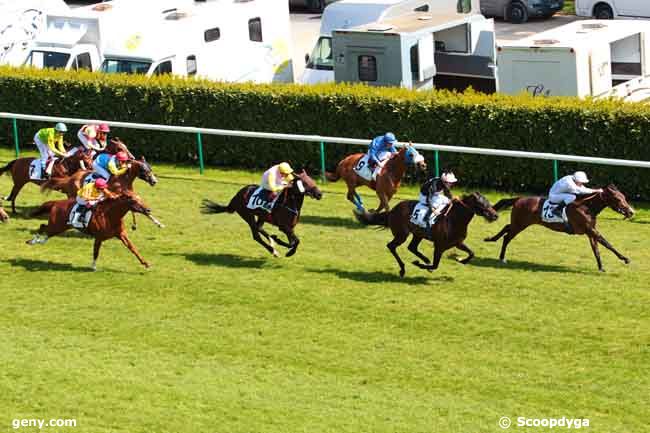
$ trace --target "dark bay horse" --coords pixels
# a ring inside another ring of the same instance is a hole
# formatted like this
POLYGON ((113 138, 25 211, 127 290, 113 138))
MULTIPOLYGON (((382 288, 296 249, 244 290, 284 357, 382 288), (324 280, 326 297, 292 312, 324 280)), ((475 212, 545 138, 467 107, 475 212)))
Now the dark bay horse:
MULTIPOLYGON (((10 162, 4 167, 0 169, 0 175, 4 174, 6 171, 10 171, 14 185, 10 194, 5 200, 12 201, 12 212, 16 214, 15 203, 16 199, 19 193, 26 184, 31 182, 40 185, 46 181, 40 180, 30 180, 30 164, 38 158, 28 157, 23 158, 19 158, 10 162)), ((78 152, 71 156, 57 160, 53 165, 51 179, 67 176, 72 174, 80 170, 85 170, 92 167, 92 159, 91 152, 87 151, 85 152, 78 152)))
POLYGON ((390 211, 389 202, 398 189, 408 164, 414 165, 423 170, 426 170, 426 163, 424 159, 417 149, 409 144, 403 147, 386 162, 383 169, 378 175, 376 181, 369 181, 357 175, 354 170, 359 160, 366 154, 362 153, 358 153, 350 155, 341 160, 337 166, 335 173, 326 172, 326 178, 330 181, 334 182, 343 177, 348 189, 347 199, 354 204, 359 211, 365 211, 361 198, 356 191, 356 188, 360 186, 366 186, 376 191, 377 196, 379 199, 379 205, 375 212, 383 210, 390 211))
POLYGON ((207 214, 228 212, 232 213, 237 212, 242 219, 249 225, 254 239, 277 258, 279 254, 274 245, 274 241, 280 245, 289 249, 286 256, 290 257, 295 254, 300 241, 293 231, 298 222, 305 195, 318 200, 322 199, 322 192, 304 170, 299 173, 293 173, 296 177, 290 186, 284 190, 270 214, 261 209, 251 210, 246 207, 251 194, 257 189, 258 185, 249 185, 239 190, 226 207, 207 200, 203 200, 202 212, 207 214), (266 221, 278 227, 287 237, 288 243, 281 240, 276 235, 269 235, 262 227, 266 221), (270 241, 270 246, 261 238, 260 234, 270 241))
MULTIPOLYGON (((566 212, 573 234, 588 236, 593 253, 596 259, 599 271, 604 272, 598 247, 599 243, 611 251, 627 265, 631 260, 619 253, 596 229, 597 215, 607 207, 623 215, 625 219, 632 217, 635 210, 628 204, 626 198, 615 186, 610 184, 600 193, 589 194, 581 197, 566 207, 566 212)), ((505 263, 506 248, 513 238, 531 225, 539 224, 552 230, 566 233, 568 228, 562 223, 547 223, 542 221, 541 212, 545 197, 517 197, 501 200, 493 207, 497 210, 512 207, 510 222, 497 235, 485 239, 486 242, 495 242, 505 235, 500 254, 500 260, 505 263)))
MULTIPOLYGON (((151 214, 150 210, 135 193, 127 192, 104 200, 94 208, 92 218, 84 232, 95 238, 93 253, 92 269, 96 271, 96 263, 102 243, 107 240, 113 238, 120 239, 124 245, 134 254, 145 268, 149 267, 148 263, 144 260, 128 237, 122 218, 130 211, 140 213, 146 216, 159 226, 163 226, 151 214)), ((70 211, 75 204, 75 199, 62 200, 46 202, 33 212, 32 216, 48 215, 48 223, 41 225, 33 239, 26 243, 32 245, 46 243, 49 238, 60 234, 72 228, 68 223, 70 211)))
MULTIPOLYGON (((135 160, 127 162, 127 171, 123 174, 119 176, 111 176, 108 185, 110 190, 118 192, 123 191, 132 191, 134 179, 138 178, 146 182, 151 186, 155 186, 158 181, 152 170, 151 166, 145 161, 144 156, 139 160, 135 160)), ((65 176, 51 179, 41 185, 41 190, 56 190, 64 193, 70 198, 74 198, 81 187, 85 178, 93 172, 89 170, 86 170, 77 172, 70 176, 65 176)))
POLYGON ((399 273, 402 278, 405 273, 405 266, 396 250, 401 245, 413 234, 412 239, 408 246, 409 251, 427 264, 422 264, 418 259, 412 263, 424 270, 432 271, 438 268, 443 252, 454 247, 466 252, 469 256, 459 261, 463 264, 467 263, 474 257, 474 253, 464 242, 467 235, 467 228, 474 215, 479 215, 492 222, 497 219, 498 215, 487 199, 477 192, 475 192, 460 199, 454 199, 444 213, 440 215, 430 232, 410 222, 410 218, 417 201, 402 201, 389 212, 373 213, 355 213, 356 218, 364 225, 377 225, 390 228, 394 238, 388 243, 387 247, 396 260, 400 269, 399 273), (434 243, 433 258, 432 262, 417 249, 422 239, 426 239, 434 243))

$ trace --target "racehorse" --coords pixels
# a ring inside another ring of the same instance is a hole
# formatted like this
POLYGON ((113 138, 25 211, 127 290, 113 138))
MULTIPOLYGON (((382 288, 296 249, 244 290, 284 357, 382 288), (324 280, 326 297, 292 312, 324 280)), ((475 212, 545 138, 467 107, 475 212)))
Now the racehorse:
POLYGON ((102 153, 116 154, 121 151, 125 152, 128 155, 129 159, 135 160, 136 159, 131 153, 125 144, 121 140, 118 136, 110 139, 105 150, 102 153))
POLYGON ((242 219, 249 225, 254 239, 276 257, 280 256, 275 247, 275 242, 289 249, 286 256, 290 257, 295 254, 300 241, 294 232, 294 228, 298 223, 305 195, 318 200, 322 199, 322 192, 304 170, 299 173, 294 173, 296 177, 288 188, 283 191, 270 214, 260 209, 251 210, 247 206, 250 197, 258 187, 258 185, 248 185, 239 190, 226 207, 208 200, 203 200, 202 212, 207 214, 228 212, 232 213, 237 212, 242 219), (287 237, 288 243, 281 240, 276 235, 269 235, 262 227, 266 221, 278 227, 287 237), (270 245, 263 241, 260 234, 269 241, 270 245))
MULTIPOLYGON (((126 192, 101 201, 94 209, 92 218, 84 232, 95 238, 93 253, 92 269, 96 271, 96 264, 102 242, 112 238, 118 238, 138 259, 145 268, 151 266, 142 257, 128 237, 123 221, 125 214, 130 211, 144 214, 161 228, 162 224, 152 216, 151 211, 134 192, 126 192)), ((46 202, 33 212, 31 216, 37 216, 48 214, 48 223, 40 226, 35 236, 26 243, 32 245, 46 243, 49 238, 60 234, 72 228, 68 223, 70 213, 76 201, 72 199, 46 202)))
MULTIPOLYGON (((123 174, 119 176, 111 176, 108 183, 109 189, 116 192, 133 190, 133 183, 136 177, 146 182, 151 186, 156 186, 157 180, 150 166, 145 160, 143 156, 140 160, 132 160, 127 163, 127 171, 123 174)), ((53 178, 41 185, 42 190, 55 190, 65 193, 70 198, 76 197, 78 191, 81 187, 85 179, 92 171, 86 170, 77 172, 70 176, 66 176, 57 178, 53 178)))
POLYGON ((354 169, 365 154, 361 153, 352 154, 346 157, 338 163, 335 173, 326 172, 326 178, 330 181, 334 182, 343 178, 347 185, 348 190, 347 195, 347 199, 355 205, 357 209, 361 212, 365 211, 361 198, 356 191, 356 188, 360 186, 366 186, 376 191, 377 196, 379 199, 379 205, 375 211, 378 212, 382 210, 390 211, 389 202, 399 187, 408 164, 415 165, 422 170, 426 170, 426 163, 423 157, 417 150, 417 149, 409 144, 401 148, 397 153, 392 155, 385 164, 377 176, 376 181, 369 181, 361 177, 355 173, 354 169))
POLYGON ((4 223, 4 222, 8 221, 9 217, 1 206, 0 207, 0 222, 4 223))
MULTIPOLYGON (((16 214, 15 202, 18 195, 24 185, 31 182, 39 185, 44 183, 44 180, 34 180, 30 179, 30 164, 37 158, 28 157, 23 158, 19 158, 10 162, 4 167, 0 169, 0 175, 10 170, 14 184, 11 193, 5 200, 12 201, 12 212, 16 214)), ((50 179, 58 178, 70 175, 80 170, 85 170, 92 166, 92 161, 91 152, 86 151, 84 152, 77 152, 71 156, 56 160, 53 166, 50 179)))
POLYGON ((499 216, 487 199, 478 192, 475 192, 459 199, 455 198, 438 218, 429 231, 411 223, 410 219, 417 201, 402 201, 390 211, 381 213, 355 212, 356 217, 363 225, 378 225, 390 228, 394 237, 386 246, 397 261, 400 269, 399 274, 402 278, 405 274, 405 266, 396 250, 401 245, 413 234, 412 239, 407 249, 426 264, 422 264, 418 259, 413 264, 430 272, 438 268, 443 252, 454 247, 466 252, 468 256, 458 261, 464 265, 474 257, 474 253, 464 242, 467 235, 467 228, 474 215, 480 215, 490 222, 495 221, 499 216), (432 262, 417 249, 423 238, 432 241, 434 245, 433 258, 432 262))
MULTIPOLYGON (((596 229, 597 215, 607 207, 624 216, 624 219, 631 218, 634 214, 634 209, 628 204, 624 195, 614 185, 610 184, 602 192, 584 195, 566 207, 566 212, 571 234, 587 235, 589 239, 592 250, 597 262, 599 271, 604 272, 602 265, 598 244, 601 244, 612 252, 627 265, 630 260, 618 252, 596 229)), ((552 230, 567 233, 567 226, 563 223, 547 223, 542 221, 541 212, 546 197, 518 197, 500 200, 494 207, 497 211, 505 208, 512 207, 510 222, 497 235, 485 239, 486 242, 495 242, 505 235, 500 254, 500 260, 505 263, 506 248, 515 237, 529 226, 539 224, 552 230)))

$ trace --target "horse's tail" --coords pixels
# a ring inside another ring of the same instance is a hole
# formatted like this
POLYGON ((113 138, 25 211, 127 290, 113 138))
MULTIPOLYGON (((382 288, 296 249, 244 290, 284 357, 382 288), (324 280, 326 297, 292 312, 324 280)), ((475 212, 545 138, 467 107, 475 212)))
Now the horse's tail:
POLYGON ((42 192, 48 192, 49 190, 62 191, 65 186, 71 181, 71 177, 67 176, 61 176, 59 177, 51 178, 42 184, 40 188, 42 192))
POLYGON ((502 199, 499 201, 492 207, 497 211, 508 208, 513 206, 514 203, 520 199, 520 197, 513 197, 515 198, 502 199))
POLYGON ((388 218, 389 212, 369 213, 365 211, 363 212, 354 212, 355 217, 361 224, 366 225, 374 225, 388 227, 388 218))
POLYGON ((10 162, 5 166, 1 168, 0 169, 0 176, 6 172, 12 169, 13 166, 16 161, 17 160, 14 160, 10 162))
POLYGON ((234 199, 227 205, 229 206, 224 206, 206 199, 204 199, 202 203, 201 212, 205 214, 218 214, 226 212, 228 213, 232 213, 235 211, 233 203, 234 199))
POLYGON ((325 172, 325 176, 327 180, 331 182, 335 182, 339 180, 341 176, 340 177, 338 166, 334 173, 326 171, 325 172))
POLYGON ((33 211, 32 211, 30 215, 31 217, 35 217, 43 215, 49 213, 51 209, 57 201, 49 201, 44 203, 39 207, 33 211))

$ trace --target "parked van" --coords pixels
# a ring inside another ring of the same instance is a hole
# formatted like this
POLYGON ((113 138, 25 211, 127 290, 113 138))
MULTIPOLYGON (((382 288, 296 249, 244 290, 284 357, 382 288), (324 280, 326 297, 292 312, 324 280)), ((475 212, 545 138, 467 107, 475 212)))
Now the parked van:
POLYGON ((289 4, 291 11, 294 8, 305 9, 311 12, 321 13, 328 5, 336 1, 337 0, 289 0, 289 4))
POLYGON ((300 81, 306 84, 311 84, 334 81, 334 69, 332 55, 332 31, 336 29, 347 29, 416 12, 426 12, 432 15, 450 13, 473 14, 480 14, 479 0, 340 0, 326 7, 321 20, 320 35, 310 55, 305 55, 306 67, 300 81))
POLYGON ((530 18, 549 18, 564 7, 564 0, 481 0, 481 13, 486 16, 503 18, 509 22, 517 24, 526 22, 530 18))
POLYGON ((576 15, 580 16, 593 17, 597 19, 612 19, 620 17, 625 18, 634 18, 638 17, 645 18, 650 18, 650 1, 644 0, 576 0, 575 5, 576 15))

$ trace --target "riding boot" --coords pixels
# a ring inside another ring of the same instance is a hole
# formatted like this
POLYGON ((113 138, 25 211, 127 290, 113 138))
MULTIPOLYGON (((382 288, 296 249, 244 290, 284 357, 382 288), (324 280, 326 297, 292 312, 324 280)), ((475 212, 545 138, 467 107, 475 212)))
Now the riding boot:
POLYGON ((45 170, 45 175, 47 178, 51 177, 52 172, 54 163, 56 161, 53 159, 51 159, 47 165, 46 169, 45 170))

